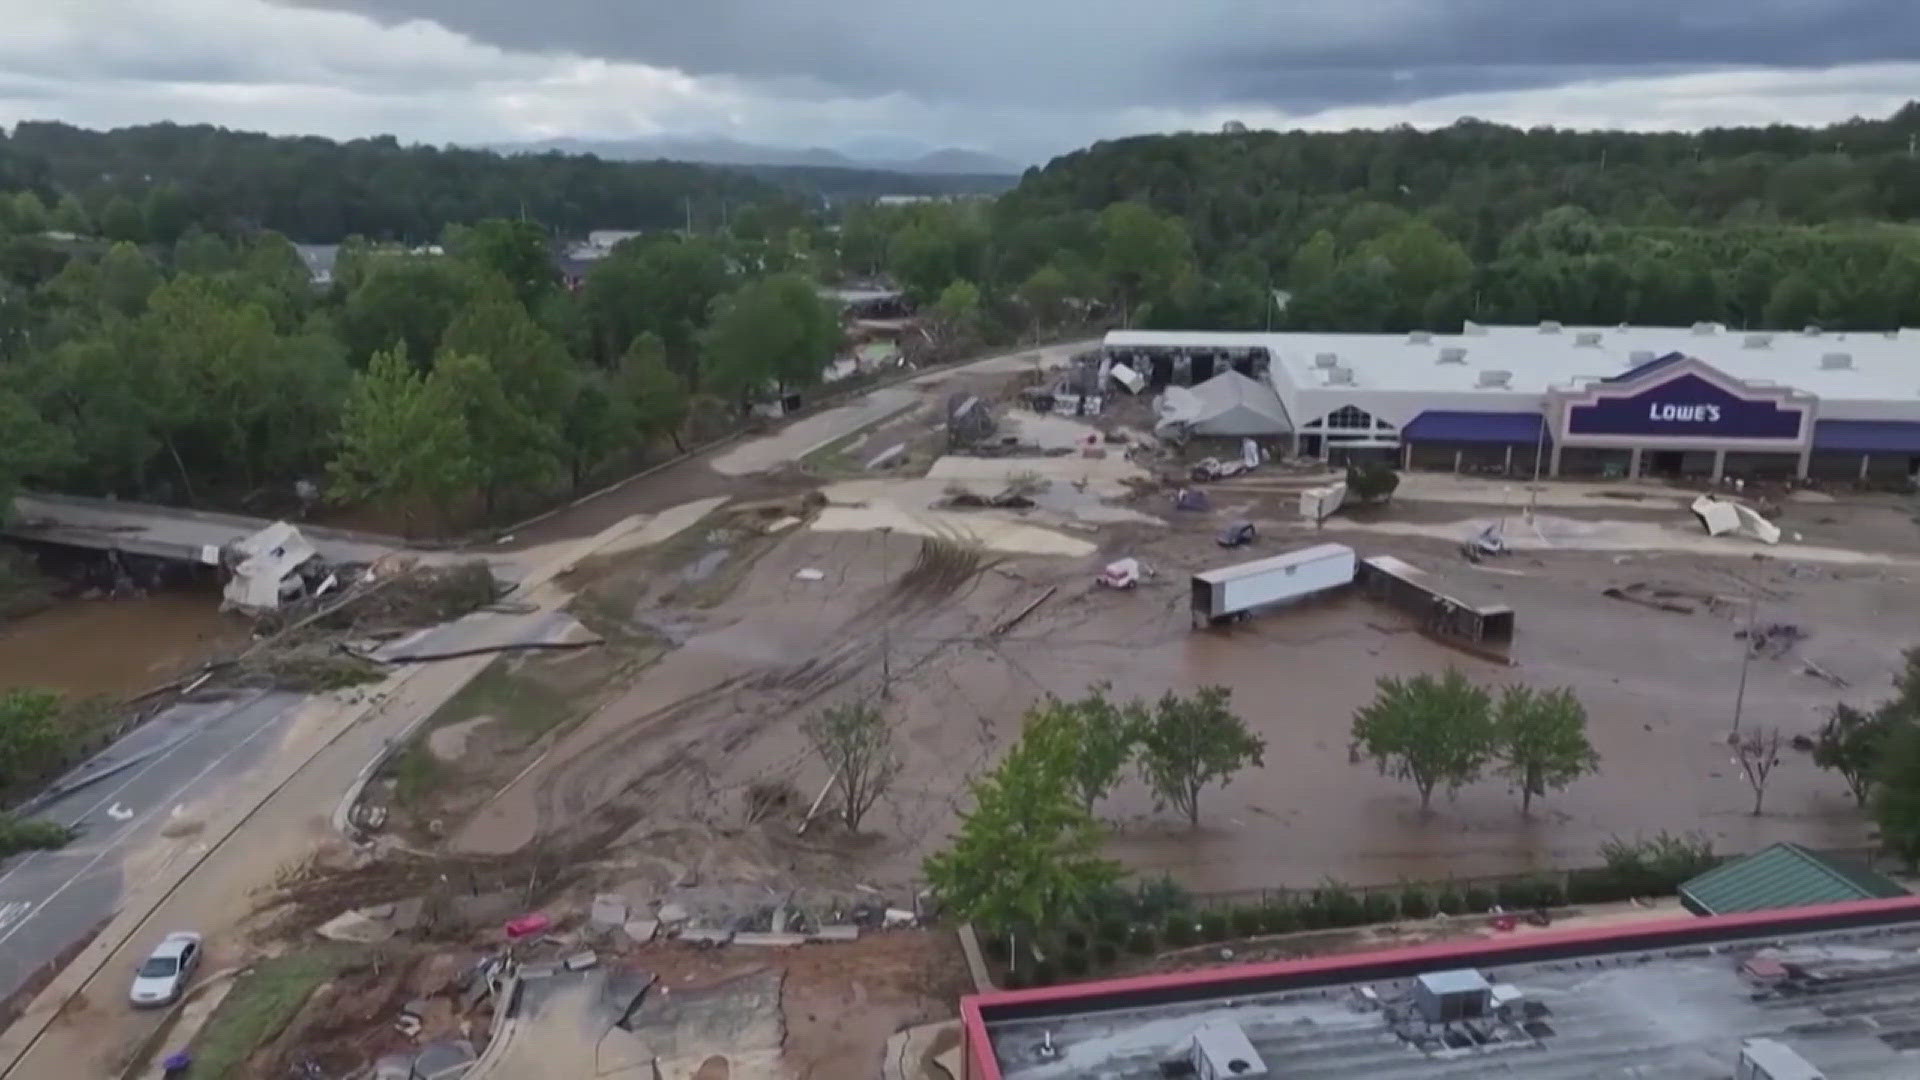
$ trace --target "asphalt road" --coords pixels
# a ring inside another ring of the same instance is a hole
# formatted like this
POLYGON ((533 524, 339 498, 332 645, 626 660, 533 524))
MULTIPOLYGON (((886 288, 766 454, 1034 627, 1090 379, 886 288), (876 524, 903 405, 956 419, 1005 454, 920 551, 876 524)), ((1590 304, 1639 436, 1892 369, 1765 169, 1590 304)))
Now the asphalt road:
POLYGON ((222 786, 243 773, 268 750, 301 699, 298 695, 252 692, 188 700, 169 708, 63 779, 59 787, 72 789, 39 807, 34 816, 80 828, 79 838, 63 850, 20 855, 0 869, 0 997, 9 996, 41 968, 92 932, 117 911, 127 887, 193 849, 202 809, 219 801, 222 786), (92 783, 73 788, 74 781, 116 770, 92 783))

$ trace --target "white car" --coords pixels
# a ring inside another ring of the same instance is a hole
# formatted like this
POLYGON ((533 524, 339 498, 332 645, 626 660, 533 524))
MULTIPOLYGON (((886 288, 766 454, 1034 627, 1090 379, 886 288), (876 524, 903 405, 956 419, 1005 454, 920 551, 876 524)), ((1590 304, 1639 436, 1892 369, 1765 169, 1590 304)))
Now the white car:
POLYGON ((170 1004, 179 998, 200 959, 202 939, 198 933, 174 932, 167 935, 137 970, 130 992, 130 1002, 137 1007, 162 1006, 170 1004))

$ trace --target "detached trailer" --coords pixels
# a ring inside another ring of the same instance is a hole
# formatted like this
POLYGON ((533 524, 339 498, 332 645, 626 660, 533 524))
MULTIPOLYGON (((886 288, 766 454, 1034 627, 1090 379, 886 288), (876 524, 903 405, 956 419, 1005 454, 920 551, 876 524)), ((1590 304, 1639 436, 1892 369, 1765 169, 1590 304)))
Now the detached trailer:
POLYGON ((1355 551, 1342 544, 1321 544, 1242 564, 1197 573, 1192 577, 1191 596, 1193 618, 1196 625, 1209 625, 1245 615, 1254 608, 1293 600, 1349 585, 1354 579, 1356 567, 1355 551))

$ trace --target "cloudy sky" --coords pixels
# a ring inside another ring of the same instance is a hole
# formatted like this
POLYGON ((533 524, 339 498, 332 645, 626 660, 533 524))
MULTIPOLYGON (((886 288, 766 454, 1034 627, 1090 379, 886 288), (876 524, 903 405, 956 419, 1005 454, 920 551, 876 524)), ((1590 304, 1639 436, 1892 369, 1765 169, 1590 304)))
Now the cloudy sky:
POLYGON ((814 0, 0 0, 0 122, 43 117, 100 127, 167 119, 342 138, 384 132, 423 142, 496 142, 553 137, 718 136, 785 146, 843 146, 902 139, 1037 160, 1105 136, 1245 122, 1252 126, 1442 125, 1464 115, 1523 124, 1669 128, 1884 115, 1920 92, 1920 0, 814 0))

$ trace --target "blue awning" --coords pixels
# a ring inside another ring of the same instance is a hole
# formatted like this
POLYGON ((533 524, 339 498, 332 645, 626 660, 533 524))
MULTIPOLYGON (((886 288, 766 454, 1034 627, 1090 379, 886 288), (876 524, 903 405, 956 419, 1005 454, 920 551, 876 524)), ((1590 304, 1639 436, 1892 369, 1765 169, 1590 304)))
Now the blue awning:
POLYGON ((1813 449, 1821 451, 1860 452, 1920 453, 1920 422, 1875 420, 1818 420, 1815 426, 1813 449))
POLYGON ((1401 436, 1404 442, 1487 443, 1533 445, 1544 439, 1544 419, 1539 413, 1521 412, 1429 411, 1422 413, 1402 429, 1401 436))

